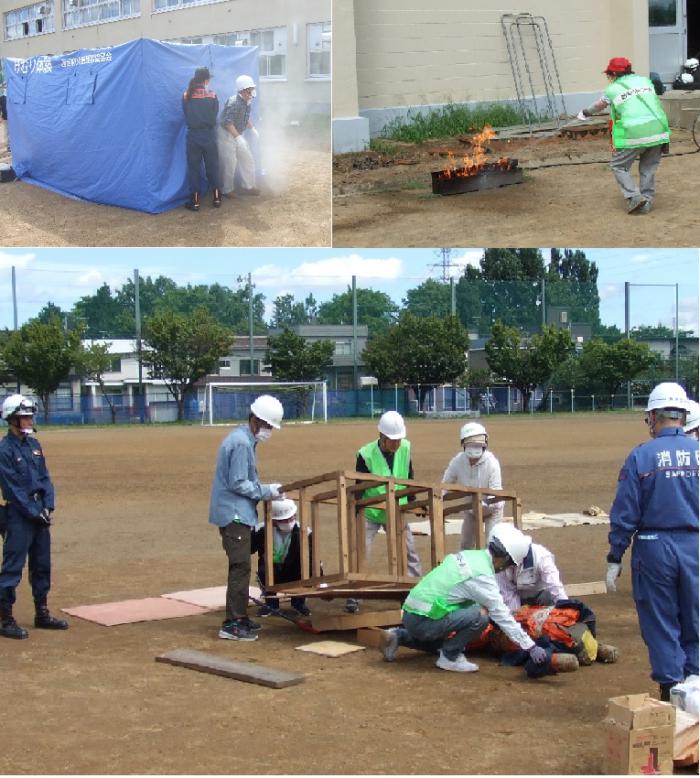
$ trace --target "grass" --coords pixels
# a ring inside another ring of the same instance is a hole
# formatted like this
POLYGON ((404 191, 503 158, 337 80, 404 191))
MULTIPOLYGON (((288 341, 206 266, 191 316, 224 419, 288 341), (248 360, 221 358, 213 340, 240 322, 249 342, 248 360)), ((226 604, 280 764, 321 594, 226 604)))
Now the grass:
POLYGON ((407 142, 420 143, 432 138, 441 138, 450 137, 474 130, 481 131, 486 124, 496 127, 504 127, 527 123, 527 116, 510 106, 497 104, 486 104, 472 108, 450 104, 443 108, 425 113, 419 111, 415 114, 408 113, 407 119, 397 118, 388 123, 384 129, 382 138, 375 139, 375 143, 389 140, 407 142))
POLYGON ((370 139, 370 150, 380 154, 393 155, 396 151, 397 148, 396 144, 384 138, 374 138, 370 139))

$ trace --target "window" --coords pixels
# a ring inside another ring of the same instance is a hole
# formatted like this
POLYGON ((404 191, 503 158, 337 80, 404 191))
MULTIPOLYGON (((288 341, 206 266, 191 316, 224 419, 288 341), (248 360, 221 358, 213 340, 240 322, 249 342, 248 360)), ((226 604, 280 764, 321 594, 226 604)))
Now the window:
POLYGON ((220 358, 219 361, 219 368, 222 369, 230 369, 231 365, 231 360, 226 358, 220 358))
POLYGON ((347 356, 352 355, 352 341, 342 340, 344 341, 335 341, 335 355, 342 356, 347 356))
POLYGON ((69 29, 139 16, 140 12, 140 0, 65 0, 64 9, 64 28, 69 29))
POLYGON ((331 77, 331 22, 307 24, 307 76, 312 79, 327 79, 331 77))
POLYGON ((5 40, 11 40, 38 35, 55 31, 54 14, 54 8, 52 0, 41 2, 10 11, 4 14, 5 22, 5 40))
POLYGON ((120 356, 113 358, 111 363, 109 372, 120 373, 122 369, 122 360, 120 356))
POLYGON ((676 14, 677 10, 676 0, 649 0, 649 27, 656 27, 675 26, 677 22, 677 18, 676 14))
POLYGON ((173 10, 195 6, 210 4, 218 2, 222 2, 225 0, 154 0, 153 6, 154 12, 173 10))
POLYGON ((560 321, 560 324, 567 324, 568 322, 568 312, 566 311, 560 311, 559 317, 560 321))
POLYGON ((253 369, 252 373, 250 369, 251 359, 241 359, 239 364, 240 374, 241 376, 246 375, 259 375, 260 359, 253 359, 253 369))

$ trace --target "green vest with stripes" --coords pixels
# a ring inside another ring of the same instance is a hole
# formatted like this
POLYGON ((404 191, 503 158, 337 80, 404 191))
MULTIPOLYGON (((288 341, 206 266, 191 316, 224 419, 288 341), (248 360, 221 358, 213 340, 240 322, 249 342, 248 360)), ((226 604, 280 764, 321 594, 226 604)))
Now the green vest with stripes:
POLYGON ((667 117, 650 79, 632 74, 617 79, 608 86, 604 93, 611 102, 612 132, 612 142, 615 149, 640 148, 661 145, 669 142, 671 136, 667 117))
MULTIPOLYGON (((359 451, 371 474, 402 479, 408 479, 410 460, 410 442, 403 438, 399 447, 394 456, 392 469, 390 470, 384 455, 380 449, 378 441, 374 441, 362 447, 359 451)), ((384 509, 368 506, 365 510, 365 516, 367 520, 380 524, 386 524, 386 517, 384 509)), ((382 484, 364 491, 362 497, 369 497, 386 493, 386 487, 382 484)), ((404 497, 399 500, 399 504, 405 504, 409 498, 404 497)), ((396 491, 406 488, 401 485, 396 485, 396 491)))
POLYGON ((475 604, 472 600, 459 603, 448 603, 449 592, 456 586, 475 577, 485 575, 495 576, 495 571, 490 553, 484 549, 479 550, 466 550, 446 556, 442 563, 428 573, 409 593, 402 607, 407 612, 437 620, 458 609, 468 607, 475 604))

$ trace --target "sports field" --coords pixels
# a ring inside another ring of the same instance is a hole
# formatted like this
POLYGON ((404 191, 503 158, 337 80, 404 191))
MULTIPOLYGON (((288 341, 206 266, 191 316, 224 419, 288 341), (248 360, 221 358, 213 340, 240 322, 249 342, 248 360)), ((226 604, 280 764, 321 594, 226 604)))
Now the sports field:
MULTIPOLYGON (((481 672, 464 676, 435 669, 432 656, 405 651, 394 664, 385 664, 376 650, 369 649, 338 658, 325 658, 293 649, 316 638, 275 617, 265 620, 260 640, 249 644, 217 639, 221 613, 105 628, 70 616, 71 629, 63 634, 33 630, 31 596, 25 579, 18 589, 17 620, 30 629, 29 641, 1 641, 3 724, 0 764, 1 773, 281 773, 326 774, 341 773, 434 774, 465 773, 575 774, 601 772, 604 706, 609 696, 647 691, 655 694, 631 596, 628 557, 617 593, 586 599, 597 615, 599 638, 621 649, 619 664, 582 667, 575 673, 531 681, 520 668, 502 668, 493 657, 475 657, 481 672), (307 675, 303 684, 277 690, 155 663, 154 656, 176 648, 189 648, 307 675)), ((54 582, 50 603, 53 609, 225 584, 227 562, 216 530, 207 523, 209 491, 217 449, 228 428, 161 426, 149 428, 55 429, 39 432, 58 494, 53 534, 54 582)), ((505 488, 519 493, 524 511, 573 512, 595 504, 609 511, 619 468, 631 447, 647 438, 641 413, 628 414, 486 418, 491 448, 501 461, 505 488)), ((376 425, 366 422, 286 427, 258 448, 259 470, 263 481, 286 482, 353 466, 357 448, 374 437, 376 425)), ((607 526, 536 530, 534 537, 555 552, 565 584, 604 579, 607 526)), ((417 480, 438 482, 448 460, 458 450, 460 421, 407 420, 417 480)), ((341 612, 341 600, 309 604, 322 612, 341 612)), ((331 546, 335 528, 330 520, 324 528, 323 544, 331 546)), ((321 639, 353 640, 354 632, 325 634, 321 639)), ((417 538, 419 554, 427 561, 428 538, 417 538)), ((455 550, 456 536, 448 536, 448 550, 455 550)), ((382 569, 378 540, 376 570, 382 569)))

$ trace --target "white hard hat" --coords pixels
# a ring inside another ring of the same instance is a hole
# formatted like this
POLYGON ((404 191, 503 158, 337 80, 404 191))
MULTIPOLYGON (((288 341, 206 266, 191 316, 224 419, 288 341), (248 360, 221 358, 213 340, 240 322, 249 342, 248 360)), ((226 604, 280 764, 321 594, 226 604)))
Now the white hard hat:
POLYGON ((8 397, 3 401, 2 408, 2 418, 6 420, 14 415, 21 416, 31 416, 35 415, 37 409, 34 403, 20 394, 15 394, 8 397))
POLYGON ((406 437, 406 430, 403 417, 397 411, 387 411, 380 417, 378 425, 378 431, 386 437, 393 440, 402 439, 406 437))
POLYGON ((700 64, 700 61, 696 58, 689 58, 684 62, 684 67, 688 69, 693 70, 697 69, 700 64))
POLYGON ((674 382, 662 382, 653 389, 649 396, 646 411, 661 409, 673 409, 688 410, 688 399, 685 390, 678 384, 674 382))
POLYGON ((681 73, 680 78, 681 82, 685 84, 691 84, 694 82, 694 78, 692 74, 693 73, 681 73))
POLYGON ((487 548, 494 541, 507 552, 516 565, 521 565, 528 553, 532 542, 531 536, 526 535, 509 523, 499 522, 492 529, 487 540, 487 548))
POLYGON ((295 502, 290 499, 279 499, 271 501, 271 519, 274 521, 282 521, 292 518, 297 512, 297 508, 295 502))
POLYGON ((488 443, 488 435, 484 426, 475 422, 467 422, 462 427, 460 431, 460 441, 480 436, 484 438, 481 442, 488 443))
POLYGON ((237 77, 236 82, 236 87, 237 93, 245 89, 252 88, 256 87, 255 83, 252 78, 248 75, 242 75, 237 77))
POLYGON ((686 423, 684 426, 684 431, 689 432, 700 427, 700 404, 694 401, 688 401, 688 410, 686 418, 686 423))
POLYGON ((261 395, 254 400, 250 407, 250 412, 260 419, 266 422, 276 429, 280 428, 282 419, 284 414, 283 406, 278 399, 270 395, 261 395))

